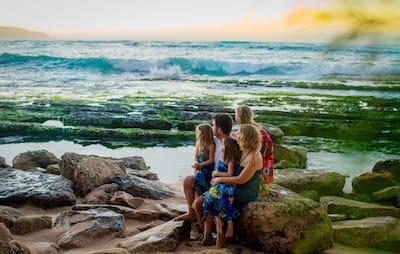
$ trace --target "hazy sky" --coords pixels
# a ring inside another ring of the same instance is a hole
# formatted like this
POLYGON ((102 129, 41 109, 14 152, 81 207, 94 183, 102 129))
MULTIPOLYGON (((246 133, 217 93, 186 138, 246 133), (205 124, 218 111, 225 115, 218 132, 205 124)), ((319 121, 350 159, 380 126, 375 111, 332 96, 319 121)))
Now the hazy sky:
POLYGON ((282 34, 279 24, 283 22, 288 13, 297 8, 318 8, 330 1, 310 0, 200 0, 195 1, 191 0, 0 0, 0 25, 21 27, 45 32, 54 37, 64 38, 71 37, 94 38, 98 37, 152 39, 164 39, 159 37, 166 37, 165 39, 250 39, 264 38, 276 34, 282 34), (269 33, 264 35, 259 32, 264 31, 269 33))

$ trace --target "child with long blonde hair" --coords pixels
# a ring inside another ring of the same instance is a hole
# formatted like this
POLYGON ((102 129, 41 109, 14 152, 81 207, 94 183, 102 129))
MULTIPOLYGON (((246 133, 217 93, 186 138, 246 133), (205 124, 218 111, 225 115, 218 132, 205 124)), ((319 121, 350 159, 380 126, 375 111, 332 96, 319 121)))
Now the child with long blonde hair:
POLYGON ((215 146, 214 142, 213 129, 211 125, 205 123, 197 125, 195 130, 196 136, 196 142, 194 160, 192 167, 195 171, 194 182, 195 196, 200 195, 207 191, 210 187, 210 183, 212 175, 212 171, 214 170, 214 158, 215 146))

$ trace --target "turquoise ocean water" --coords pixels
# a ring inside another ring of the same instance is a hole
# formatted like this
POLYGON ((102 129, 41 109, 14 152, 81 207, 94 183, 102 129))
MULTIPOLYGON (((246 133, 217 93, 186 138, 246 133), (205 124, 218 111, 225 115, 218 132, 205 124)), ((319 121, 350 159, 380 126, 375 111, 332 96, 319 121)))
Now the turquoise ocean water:
MULTIPOLYGON (((245 42, 233 42, 229 41, 213 42, 112 41, 0 41, 0 95, 69 94, 86 95, 96 93, 106 93, 112 95, 119 95, 137 91, 152 91, 156 93, 181 92, 202 93, 206 92, 223 93, 236 92, 242 89, 260 91, 297 91, 291 82, 296 81, 338 82, 341 84, 355 86, 372 84, 381 85, 381 78, 385 80, 400 72, 400 47, 392 46, 377 46, 371 47, 349 46, 327 54, 327 45, 319 44, 245 42), (239 85, 250 82, 256 85, 249 88, 239 85), (282 81, 278 86, 273 81, 282 81)), ((384 92, 348 90, 342 90, 337 94, 370 94, 376 96, 400 96, 399 92, 384 92)))

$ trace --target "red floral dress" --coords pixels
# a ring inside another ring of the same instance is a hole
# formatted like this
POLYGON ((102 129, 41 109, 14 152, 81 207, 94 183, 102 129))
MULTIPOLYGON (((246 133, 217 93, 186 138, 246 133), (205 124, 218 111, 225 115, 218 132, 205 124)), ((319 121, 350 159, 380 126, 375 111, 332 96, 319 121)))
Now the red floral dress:
POLYGON ((263 159, 263 168, 262 173, 266 183, 268 184, 272 183, 273 179, 274 159, 273 149, 273 145, 272 140, 269 135, 268 132, 263 129, 260 129, 260 131, 262 142, 262 146, 260 151, 262 155, 263 159))

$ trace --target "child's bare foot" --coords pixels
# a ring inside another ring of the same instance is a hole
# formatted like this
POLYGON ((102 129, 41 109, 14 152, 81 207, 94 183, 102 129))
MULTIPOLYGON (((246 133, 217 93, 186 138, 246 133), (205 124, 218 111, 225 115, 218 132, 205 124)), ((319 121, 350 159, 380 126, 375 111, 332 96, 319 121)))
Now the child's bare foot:
POLYGON ((216 248, 222 248, 224 247, 225 239, 225 235, 222 233, 217 233, 216 248))
POLYGON ((180 215, 174 218, 176 219, 173 219, 179 221, 182 220, 193 222, 196 222, 196 215, 193 213, 187 213, 180 215))

